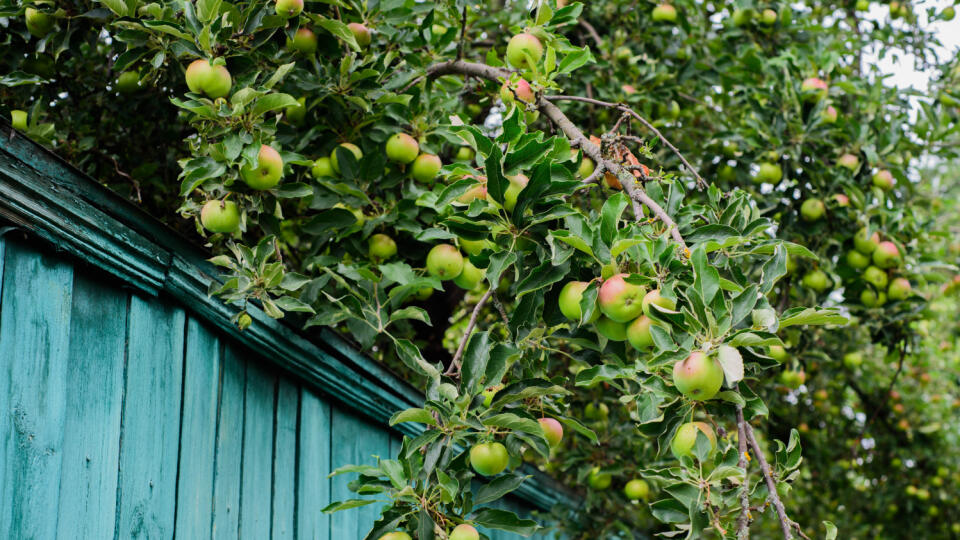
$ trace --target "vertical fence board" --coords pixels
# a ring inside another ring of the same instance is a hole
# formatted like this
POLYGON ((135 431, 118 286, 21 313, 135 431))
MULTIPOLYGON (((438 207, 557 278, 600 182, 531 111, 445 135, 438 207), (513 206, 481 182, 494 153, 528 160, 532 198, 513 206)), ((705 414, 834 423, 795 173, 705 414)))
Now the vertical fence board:
POLYGON ((183 391, 183 409, 181 421, 177 503, 176 535, 180 538, 200 538, 209 536, 212 525, 211 515, 217 412, 220 378, 220 348, 218 339, 196 319, 189 318, 187 324, 187 339, 184 364, 183 391))
POLYGON ((127 294, 77 275, 74 283, 70 336, 70 357, 68 362, 66 415, 57 538, 114 538, 116 498, 126 342, 127 294))
POLYGON ((212 537, 216 539, 237 539, 239 532, 240 491, 242 464, 245 365, 240 354, 232 347, 226 347, 222 367, 222 387, 220 399, 216 451, 213 522, 212 537))
POLYGON ((133 296, 130 302, 127 363, 120 449, 120 472, 117 498, 118 516, 117 538, 169 539, 173 537, 175 508, 178 449, 178 434, 180 429, 181 395, 184 343, 185 313, 178 308, 133 296))
POLYGON ((272 539, 293 540, 295 532, 295 479, 297 455, 297 421, 299 394, 299 388, 286 378, 281 378, 278 385, 276 416, 276 436, 274 452, 273 499, 273 510, 272 539))
POLYGON ((270 538, 273 442, 273 429, 276 376, 259 366, 260 362, 256 360, 247 360, 243 456, 241 499, 240 538, 252 540, 259 540, 270 538))
POLYGON ((320 511, 331 502, 330 493, 330 481, 327 477, 330 472, 331 450, 330 407, 328 403, 319 399, 312 393, 306 390, 301 390, 299 442, 299 453, 297 508, 297 534, 299 539, 322 540, 330 540, 330 516, 320 511))
MULTIPOLYGON (((349 413, 334 408, 331 415, 332 446, 333 452, 331 465, 333 469, 347 464, 376 464, 375 454, 387 459, 390 448, 389 433, 349 413)), ((337 512, 331 515, 331 538, 363 538, 371 528, 381 511, 381 504, 372 504, 363 507, 337 512)), ((356 474, 344 474, 332 478, 331 498, 334 502, 358 497, 348 489, 348 483, 356 478, 356 474)))
POLYGON ((4 453, 0 469, 0 500, 4 501, 0 513, 0 538, 54 538, 57 530, 56 516, 62 461, 63 426, 65 421, 67 373, 73 272, 71 266, 11 242, 7 248, 3 283, 4 295, 0 315, 0 433, 4 453))

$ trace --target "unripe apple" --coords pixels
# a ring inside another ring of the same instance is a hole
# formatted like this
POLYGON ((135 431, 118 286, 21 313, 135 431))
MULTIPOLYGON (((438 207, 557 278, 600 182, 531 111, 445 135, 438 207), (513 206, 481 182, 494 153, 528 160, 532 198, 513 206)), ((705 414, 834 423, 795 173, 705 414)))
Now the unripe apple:
POLYGON ((736 169, 732 166, 728 164, 723 164, 718 170, 717 175, 720 180, 726 182, 733 182, 736 178, 736 169))
POLYGON ((11 123, 13 128, 22 131, 26 131, 28 126, 28 112, 21 110, 11 110, 11 123))
POLYGON ((211 200, 204 204, 201 210, 201 223, 205 229, 213 233, 233 233, 238 230, 240 221, 240 214, 237 205, 232 201, 211 200))
POLYGON ((629 481, 624 487, 624 493, 627 498, 631 500, 646 500, 650 493, 649 485, 642 479, 635 478, 629 481))
POLYGON ((561 423, 555 419, 545 417, 538 420, 546 439, 551 447, 557 446, 561 441, 563 437, 563 429, 561 423))
POLYGON ((869 308, 881 306, 886 303, 887 297, 884 291, 876 292, 871 289, 864 289, 861 293, 860 298, 861 302, 864 306, 869 308))
POLYGON ((210 72, 211 68, 209 62, 205 59, 198 59, 190 63, 186 69, 185 76, 186 82, 190 91, 196 93, 203 93, 204 84, 210 72))
POLYGON ((911 295, 911 284, 907 279, 900 277, 891 280, 887 293, 889 299, 896 301, 905 299, 911 295))
POLYGON ((405 532, 391 532, 383 535, 377 540, 412 540, 409 534, 405 532))
POLYGON ((321 157, 314 161, 311 170, 311 175, 316 179, 327 177, 333 177, 335 173, 333 168, 331 159, 328 157, 321 157))
POLYGON ((863 355, 858 351, 851 351, 853 352, 846 353, 843 358, 844 365, 852 369, 858 367, 862 364, 863 359, 863 355))
POLYGON ((838 166, 845 168, 851 171, 856 171, 859 166, 859 159, 856 155, 849 153, 845 153, 838 158, 837 163, 838 166))
MULTIPOLYGON (((944 21, 952 21, 955 17, 956 14, 954 6, 948 6, 942 10, 940 18, 944 21)), ((955 528, 954 532, 960 534, 960 525, 954 523, 955 528)))
POLYGON ((762 24, 770 26, 776 23, 777 19, 777 12, 772 9, 765 9, 761 14, 760 20, 762 24))
POLYGON ((765 162, 760 164, 758 171, 754 177, 754 183, 776 183, 780 181, 783 175, 781 167, 775 163, 765 162))
POLYGON ((733 24, 738 27, 742 27, 748 25, 751 21, 753 17, 754 13, 752 9, 735 9, 732 16, 733 24))
MULTIPOLYGON (((583 179, 589 178, 595 170, 595 164, 593 160, 588 156, 584 155, 578 168, 578 172, 579 176, 583 179)), ((572 149, 571 151, 575 158, 577 154, 577 149, 572 149)))
POLYGON ((704 422, 689 422, 679 426, 671 442, 671 450, 674 456, 678 459, 685 456, 695 458, 693 451, 696 445, 696 441, 698 432, 702 433, 706 436, 710 443, 710 450, 709 455, 713 455, 716 450, 716 436, 712 427, 708 424, 704 422))
POLYGON ((42 38, 48 34, 52 29, 56 21, 52 15, 38 10, 32 7, 25 8, 25 24, 30 34, 38 38, 42 38))
POLYGON ((768 349, 768 356, 775 360, 779 363, 785 362, 789 357, 789 355, 784 347, 779 345, 771 345, 768 349))
POLYGON ((870 266, 863 272, 863 279, 878 289, 886 289, 888 282, 888 277, 886 272, 875 266, 870 266))
POLYGON ((413 161, 410 172, 412 178, 419 182, 429 184, 433 182, 443 165, 441 159, 437 156, 432 154, 422 153, 413 161))
POLYGON ((119 93, 126 94, 134 92, 139 88, 140 78, 138 73, 134 71, 127 71, 120 74, 117 79, 116 86, 119 93))
POLYGON ((825 108, 821 113, 821 119, 824 123, 829 124, 833 124, 837 121, 838 117, 838 111, 832 105, 825 108))
POLYGON ((516 174, 518 175, 508 176, 509 184, 504 193, 504 208, 508 211, 513 211, 520 193, 527 185, 529 181, 528 177, 522 174, 516 174))
POLYGON ((292 49, 304 55, 312 55, 317 51, 318 40, 316 34, 307 28, 300 28, 295 32, 291 45, 292 49))
POLYGON ((457 201, 464 204, 469 204, 473 201, 478 199, 483 200, 487 200, 487 190, 486 185, 482 183, 479 183, 466 191, 457 198, 457 201))
POLYGON ((521 33, 512 37, 509 42, 506 51, 506 57, 508 62, 514 67, 519 69, 532 68, 529 64, 527 57, 529 55, 533 62, 538 63, 543 53, 543 46, 538 37, 528 33, 521 33))
POLYGON ((631 322, 626 328, 626 337, 630 344, 637 350, 642 351, 654 345, 654 341, 652 336, 651 329, 654 321, 645 315, 641 315, 631 322))
POLYGON ((675 7, 669 4, 664 3, 655 7, 652 13, 652 18, 654 22, 667 22, 672 23, 676 21, 677 17, 677 11, 675 7))
POLYGON ((451 540, 479 540, 480 538, 479 532, 473 526, 464 523, 455 527, 448 537, 451 540))
POLYGON ((801 281, 802 285, 819 293, 823 292, 829 288, 830 282, 826 274, 818 268, 817 270, 813 270, 804 275, 801 281))
POLYGON ((792 389, 797 389, 805 382, 806 376, 805 371, 796 371, 787 369, 781 372, 780 378, 782 383, 786 386, 792 389))
POLYGON ((433 287, 423 287, 414 292, 412 296, 415 300, 424 301, 431 297, 433 293, 433 287))
POLYGON ((488 240, 479 240, 475 241, 462 238, 458 241, 460 246, 467 254, 477 256, 485 249, 493 248, 493 244, 488 240))
POLYGON ((465 290, 475 290, 483 280, 485 275, 485 270, 476 267, 466 258, 464 258, 462 271, 460 273, 453 281, 459 287, 465 290))
POLYGON ((275 9, 277 14, 285 18, 289 18, 297 16, 303 11, 304 5, 304 0, 276 0, 276 4, 275 9))
POLYGON ((379 233, 371 236, 368 241, 368 254, 371 259, 375 261, 384 261, 396 255, 397 251, 397 246, 395 241, 389 235, 379 233))
POLYGON ((455 156, 455 160, 460 161, 468 161, 473 159, 475 155, 474 151, 471 147, 465 146, 461 146, 458 150, 455 156))
POLYGON ((674 364, 673 377, 674 384, 682 394, 692 400, 705 401, 713 398, 721 388, 724 378, 724 374, 722 368, 717 360, 700 351, 695 351, 685 359, 674 364))
POLYGON ((676 300, 661 296, 659 289, 653 289, 645 295, 642 301, 642 307, 643 313, 649 317, 651 315, 652 305, 654 304, 669 311, 675 310, 676 306, 676 300))
POLYGON ((828 93, 828 86, 826 82, 816 77, 812 77, 804 80, 801 85, 801 92, 803 95, 805 101, 814 102, 827 97, 828 93))
POLYGON ((599 467, 594 467, 590 472, 588 478, 588 483, 591 488, 598 491, 606 490, 612 484, 612 474, 603 472, 599 467))
POLYGON ((855 7, 856 11, 868 11, 869 9, 870 4, 869 0, 857 0, 855 7))
POLYGON ((884 169, 876 172, 872 177, 872 184, 877 187, 885 191, 891 190, 895 184, 895 180, 890 172, 890 171, 884 169))
POLYGON ((360 23, 349 23, 347 26, 353 35, 358 45, 362 48, 366 48, 371 44, 372 38, 370 30, 364 25, 360 23))
POLYGON ((603 314, 615 321, 624 323, 632 321, 643 312, 643 298, 647 291, 643 286, 632 284, 626 281, 627 274, 618 274, 603 282, 598 294, 598 304, 603 314))
MULTIPOLYGON (((579 281, 571 281, 564 285, 558 298, 558 302, 561 313, 567 318, 573 321, 580 321, 582 315, 582 311, 580 305, 583 293, 590 283, 579 281)), ((598 310, 594 309, 593 314, 588 322, 596 321, 600 314, 598 310)))
POLYGON ((609 412, 608 406, 604 403, 597 405, 591 402, 586 405, 584 412, 584 417, 590 421, 604 421, 608 418, 609 412))
POLYGON ((297 104, 285 108, 285 118, 292 124, 299 125, 304 121, 307 110, 305 103, 306 97, 301 97, 297 100, 297 104))
POLYGON ((825 204, 819 199, 815 198, 811 198, 804 201, 801 206, 801 215, 803 220, 807 222, 814 222, 822 218, 825 212, 825 204))
POLYGON ((187 71, 187 82, 192 92, 199 92, 195 87, 199 83, 199 90, 207 96, 213 99, 224 97, 228 95, 232 85, 231 75, 225 66, 221 65, 213 65, 205 60, 198 60, 191 64, 187 71), (194 85, 191 85, 190 68, 194 66, 194 85), (206 62, 206 67, 202 64, 198 64, 198 62, 206 62))
POLYGON ((881 240, 878 232, 872 232, 865 228, 861 228, 855 235, 853 239, 854 245, 856 250, 866 255, 871 255, 881 240))
POLYGON ((428 254, 426 261, 426 267, 429 274, 442 280, 450 280, 459 276, 463 269, 464 265, 464 259, 455 246, 448 244, 440 244, 433 247, 428 254))
POLYGON ((267 145, 262 145, 258 154, 258 163, 256 169, 245 164, 241 169, 241 175, 244 181, 252 188, 258 190, 265 190, 270 189, 278 184, 283 174, 283 162, 279 153, 274 149, 267 145))
POLYGON ((885 241, 878 244, 872 255, 873 262, 878 268, 887 269, 893 268, 899 265, 901 261, 901 257, 898 249, 896 245, 889 241, 885 241))
POLYGON ((351 152, 358 162, 363 156, 361 149, 353 143, 343 143, 334 148, 330 155, 331 164, 335 173, 339 174, 340 172, 337 155, 337 148, 343 148, 351 152))
POLYGON ((471 464, 475 471, 484 476, 494 476, 506 469, 509 459, 509 455, 504 445, 498 442, 489 442, 474 445, 470 450, 469 455, 471 464))
POLYGON ((520 79, 514 83, 504 82, 501 88, 500 93, 501 100, 506 104, 512 103, 517 99, 527 103, 533 103, 535 99, 535 95, 529 83, 524 79, 520 79))
POLYGON ((407 164, 413 162, 419 154, 419 145, 415 139, 406 133, 396 133, 387 140, 386 145, 386 156, 392 161, 403 164, 407 164))
POLYGON ((838 193, 833 196, 835 202, 838 207, 846 207, 850 205, 850 200, 847 195, 838 193))
POLYGON ((484 399, 483 404, 486 407, 490 407, 495 396, 503 386, 501 385, 496 385, 484 389, 481 393, 484 399))
POLYGON ((848 265, 857 270, 861 270, 870 265, 870 257, 861 253, 855 249, 848 252, 846 256, 846 261, 848 265))
POLYGON ((609 340, 620 342, 627 340, 627 325, 624 323, 616 322, 604 316, 599 318, 595 324, 598 332, 609 340))

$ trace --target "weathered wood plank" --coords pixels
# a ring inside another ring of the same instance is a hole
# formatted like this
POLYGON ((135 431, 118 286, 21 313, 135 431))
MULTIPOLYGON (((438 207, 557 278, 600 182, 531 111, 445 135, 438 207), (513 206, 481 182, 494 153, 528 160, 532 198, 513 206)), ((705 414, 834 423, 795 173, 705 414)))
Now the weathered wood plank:
POLYGON ((243 456, 241 498, 240 539, 261 540, 269 538, 272 519, 271 512, 271 499, 274 432, 273 428, 276 382, 276 376, 258 365, 259 361, 247 360, 243 456))
POLYGON ((114 534, 125 355, 128 295, 116 288, 76 275, 74 282, 67 381, 67 398, 57 538, 113 538, 114 534))
POLYGON ((56 516, 50 511, 57 508, 61 475, 63 432, 66 410, 66 395, 73 271, 71 266, 16 242, 8 242, 6 248, 2 305, 0 309, 0 439, 3 453, 0 468, 0 533, 1 538, 54 538, 57 530, 56 516))
MULTIPOLYGON (((331 414, 331 431, 333 450, 331 469, 350 464, 376 464, 375 454, 387 459, 390 448, 389 434, 380 428, 350 413, 334 408, 331 414)), ((337 512, 331 515, 331 538, 363 538, 370 529, 382 510, 380 504, 372 504, 358 508, 337 512)), ((344 474, 331 478, 331 501, 340 501, 359 497, 348 489, 348 483, 356 478, 356 474, 344 474)))
POLYGON ((297 531, 299 539, 330 540, 330 516, 320 511, 331 502, 330 493, 330 479, 326 478, 330 474, 331 452, 330 405, 305 388, 301 392, 300 416, 297 509, 297 531))
POLYGON ((216 450, 212 539, 237 539, 239 532, 240 492, 242 465, 245 371, 245 364, 240 353, 232 346, 226 346, 221 370, 222 376, 216 450))
POLYGON ((128 354, 120 453, 117 538, 173 539, 175 513, 178 448, 178 434, 180 430, 181 395, 185 326, 185 314, 181 309, 133 296, 130 303, 128 338, 128 354))
POLYGON ((292 540, 295 536, 296 492, 295 494, 297 450, 297 418, 299 406, 299 388, 286 378, 279 378, 275 421, 276 429, 273 464, 272 539, 292 540))
POLYGON ((180 435, 180 446, 176 522, 176 536, 182 538, 201 538, 209 536, 212 525, 214 462, 215 453, 218 399, 220 387, 220 344, 216 336, 194 318, 188 318, 187 327, 183 385, 183 404, 180 435))

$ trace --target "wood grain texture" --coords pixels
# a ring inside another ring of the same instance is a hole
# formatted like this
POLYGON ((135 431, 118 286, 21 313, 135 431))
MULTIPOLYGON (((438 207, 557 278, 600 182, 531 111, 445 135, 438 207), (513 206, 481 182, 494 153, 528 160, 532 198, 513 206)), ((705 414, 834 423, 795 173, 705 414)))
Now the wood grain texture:
POLYGON ((66 391, 67 398, 58 520, 58 538, 112 538, 114 534, 124 373, 125 363, 128 295, 121 291, 77 274, 74 281, 70 330, 70 343, 66 391))
POLYGON ((73 273, 70 266, 17 242, 10 242, 6 249, 2 306, 0 311, 0 358, 3 367, 0 371, 0 440, 4 456, 0 464, 0 500, 5 501, 0 510, 0 538, 55 538, 57 526, 56 517, 49 511, 58 507, 64 425, 66 414, 66 393, 73 273))
POLYGON ((245 364, 240 353, 232 346, 226 346, 221 370, 222 378, 217 433, 214 491, 213 526, 211 537, 215 539, 237 539, 239 532, 239 520, 243 441, 245 377, 246 373, 245 364))
MULTIPOLYGON (((339 409, 333 409, 331 415, 331 424, 332 470, 344 465, 353 464, 363 464, 376 465, 376 456, 387 457, 390 449, 389 435, 385 430, 379 429, 355 415, 339 409)), ((362 539, 371 528, 382 510, 379 504, 373 504, 362 507, 338 512, 331 515, 331 539, 350 538, 362 539)), ((349 490, 348 483, 356 478, 356 474, 343 474, 331 478, 331 501, 340 501, 353 498, 362 498, 349 490)))
POLYGON ((276 376, 259 366, 257 361, 248 358, 247 365, 241 498, 240 539, 261 540, 270 538, 270 529, 272 521, 271 508, 274 426, 274 413, 276 382, 276 376))
POLYGON ((308 390, 301 390, 300 421, 298 452, 297 530, 299 539, 330 540, 330 516, 320 511, 331 502, 331 482, 329 478, 331 458, 331 446, 330 405, 308 390))
POLYGON ((273 490, 271 538, 281 540, 293 540, 295 536, 297 439, 297 427, 299 404, 299 389, 288 379, 281 377, 278 384, 277 390, 273 468, 273 490))
POLYGON ((126 378, 120 449, 119 488, 117 494, 118 513, 117 538, 153 539, 173 539, 180 420, 183 360, 186 316, 181 309, 133 296, 130 303, 126 378))

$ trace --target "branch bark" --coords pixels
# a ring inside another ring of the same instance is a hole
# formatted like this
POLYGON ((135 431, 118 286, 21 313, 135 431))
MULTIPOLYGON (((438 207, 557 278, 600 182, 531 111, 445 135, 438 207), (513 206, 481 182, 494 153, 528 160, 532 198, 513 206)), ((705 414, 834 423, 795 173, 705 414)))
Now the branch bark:
POLYGON ((461 359, 468 341, 476 325, 479 314, 482 308, 494 293, 494 289, 490 288, 480 299, 474 308, 464 334, 449 366, 444 375, 454 377, 458 377, 461 369, 461 359))
POLYGON ((738 433, 738 449, 739 453, 738 466, 744 470, 744 477, 739 498, 741 506, 741 511, 737 520, 736 536, 738 540, 747 540, 749 537, 749 517, 750 513, 749 500, 749 481, 747 470, 749 465, 747 457, 747 439, 745 426, 746 424, 742 408, 738 405, 736 410, 738 433))
POLYGON ((762 450, 759 446, 755 438, 752 428, 749 423, 744 422, 742 425, 747 441, 754 452, 767 486, 770 500, 777 514, 782 532, 785 540, 791 540, 793 537, 791 532, 792 526, 792 522, 787 516, 783 504, 779 497, 769 464, 766 460, 762 450))

